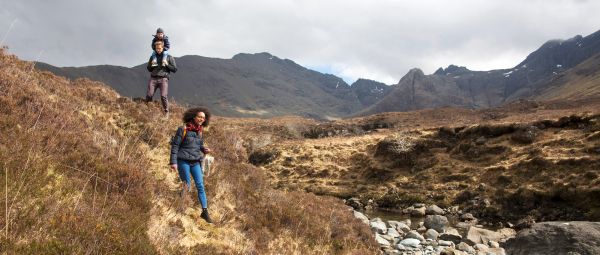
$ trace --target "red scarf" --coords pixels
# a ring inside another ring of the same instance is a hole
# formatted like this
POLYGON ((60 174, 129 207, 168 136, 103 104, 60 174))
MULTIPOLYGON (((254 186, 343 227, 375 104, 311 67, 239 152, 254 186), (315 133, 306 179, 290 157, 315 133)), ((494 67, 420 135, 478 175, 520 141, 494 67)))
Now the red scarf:
POLYGON ((188 123, 187 123, 185 128, 186 128, 187 131, 194 131, 198 133, 202 133, 203 127, 202 125, 198 125, 192 122, 188 123))

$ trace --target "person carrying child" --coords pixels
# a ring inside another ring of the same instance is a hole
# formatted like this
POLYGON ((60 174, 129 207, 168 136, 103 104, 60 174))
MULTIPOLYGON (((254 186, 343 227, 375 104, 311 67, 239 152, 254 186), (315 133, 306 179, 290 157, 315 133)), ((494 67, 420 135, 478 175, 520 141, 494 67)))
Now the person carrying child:
POLYGON ((161 63, 162 66, 166 66, 168 63, 166 60, 168 55, 168 51, 170 48, 170 44, 168 36, 164 35, 164 31, 162 28, 158 28, 155 35, 152 36, 154 37, 152 41, 151 47, 153 51, 152 50, 151 60, 152 58, 151 65, 153 66, 157 66, 158 64, 157 56, 156 52, 155 43, 158 41, 163 41, 163 60, 161 63))

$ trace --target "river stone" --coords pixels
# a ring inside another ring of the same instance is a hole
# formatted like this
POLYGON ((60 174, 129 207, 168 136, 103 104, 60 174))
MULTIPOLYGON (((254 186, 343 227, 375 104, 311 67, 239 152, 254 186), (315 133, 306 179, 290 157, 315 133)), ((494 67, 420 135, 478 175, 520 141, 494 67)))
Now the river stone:
POLYGON ((466 243, 465 242, 461 242, 455 247, 459 250, 466 252, 470 254, 472 254, 476 252, 474 248, 470 246, 466 243))
POLYGON ((449 222, 447 218, 445 216, 437 215, 427 215, 425 219, 424 226, 429 229, 433 229, 439 232, 444 232, 444 229, 448 226, 449 222))
POLYGON ((378 218, 371 220, 370 225, 371 229, 375 232, 381 234, 385 234, 387 230, 385 223, 378 218))
POLYGON ((510 228, 502 228, 497 231, 502 237, 503 238, 499 241, 504 241, 510 238, 511 238, 515 237, 517 233, 514 229, 510 228))
POLYGON ((392 227, 403 232, 407 232, 411 230, 411 228, 403 222, 393 221, 388 221, 388 224, 392 227))
POLYGON ((491 248, 489 249, 488 249, 487 253, 490 254, 490 253, 494 255, 506 255, 506 252, 504 248, 491 248))
POLYGON ((399 243, 395 245, 395 248, 400 251, 404 251, 408 249, 403 245, 399 243))
POLYGON ((460 219, 463 221, 469 221, 476 220, 476 218, 470 213, 465 213, 460 216, 460 219))
POLYGON ((469 254, 462 251, 458 250, 457 250, 453 248, 449 247, 447 247, 439 253, 441 254, 439 255, 467 255, 469 254))
POLYGON ((412 207, 417 208, 421 208, 427 206, 423 203, 416 203, 412 205, 414 206, 412 207))
POLYGON ((439 237, 440 240, 443 240, 450 241, 456 244, 460 243, 462 239, 462 237, 456 229, 450 227, 446 229, 444 233, 442 233, 439 237))
POLYGON ((420 241, 417 239, 411 238, 407 238, 400 241, 400 244, 406 247, 410 247, 417 248, 419 247, 420 241))
POLYGON ((472 221, 470 222, 458 222, 455 226, 456 228, 465 229, 465 230, 468 229, 476 224, 476 221, 472 221))
POLYGON ((404 238, 411 238, 416 239, 422 242, 426 241, 425 240, 425 238, 420 234, 416 231, 412 230, 406 234, 404 238))
POLYGON ((424 207, 419 207, 421 208, 416 208, 411 210, 410 215, 414 217, 422 217, 426 215, 425 210, 426 212, 426 208, 424 207))
POLYGON ((369 221, 368 217, 363 214, 363 213, 356 211, 354 211, 354 216, 360 220, 364 223, 368 225, 369 225, 369 221))
POLYGON ((483 229, 484 228, 471 227, 468 231, 466 240, 468 243, 475 244, 484 244, 489 242, 490 241, 496 241, 496 242, 500 241, 503 237, 500 233, 489 230, 483 229))
POLYGON ((394 228, 388 228, 387 231, 387 235, 392 236, 390 237, 395 238, 400 237, 400 233, 398 233, 398 231, 394 228))
POLYGON ((489 248, 487 245, 483 244, 476 244, 473 246, 476 250, 480 251, 484 251, 484 252, 490 249, 489 248))
POLYGON ((425 233, 424 236, 426 239, 437 240, 439 236, 439 234, 436 230, 432 229, 428 229, 425 233))
POLYGON ((489 241, 489 247, 494 248, 498 248, 500 247, 498 242, 493 241, 489 241))
POLYGON ((454 243, 450 241, 441 240, 438 242, 439 246, 453 246, 454 243))
POLYGON ((383 237, 376 233, 375 237, 376 241, 379 245, 383 247, 387 247, 391 246, 390 242, 383 237))
POLYGON ((394 237, 391 236, 387 234, 383 235, 380 235, 381 237, 387 240, 391 243, 394 243, 394 237))
POLYGON ((550 254, 600 254, 600 222, 570 221, 572 222, 543 222, 533 224, 531 228, 522 230, 517 234, 515 238, 510 239, 503 245, 507 253, 516 255, 529 254, 533 255, 550 254))
POLYGON ((445 214, 444 210, 436 205, 432 205, 426 208, 426 215, 443 215, 445 214))
POLYGON ((387 255, 401 255, 401 252, 392 248, 388 248, 384 250, 384 254, 387 255))
POLYGON ((346 204, 350 206, 356 210, 363 209, 363 205, 362 204, 358 198, 351 198, 346 201, 346 204))

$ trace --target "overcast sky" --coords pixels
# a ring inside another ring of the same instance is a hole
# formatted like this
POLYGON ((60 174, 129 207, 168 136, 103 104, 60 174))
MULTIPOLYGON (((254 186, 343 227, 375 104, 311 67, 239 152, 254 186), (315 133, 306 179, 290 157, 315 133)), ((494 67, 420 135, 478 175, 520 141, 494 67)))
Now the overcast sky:
POLYGON ((9 46, 9 51, 25 60, 37 60, 59 66, 79 66, 105 64, 131 67, 146 62, 151 53, 150 42, 157 27, 162 27, 171 40, 171 54, 175 56, 197 55, 227 59, 238 53, 268 52, 278 57, 290 59, 306 67, 339 76, 351 84, 358 78, 367 78, 393 85, 412 68, 420 68, 427 74, 451 64, 461 65, 473 70, 487 70, 513 67, 549 39, 567 39, 579 34, 585 36, 600 29, 600 1, 584 0, 411 0, 297 0, 171 0, 167 1, 147 0, 132 1, 120 0, 0 0, 0 28, 1 44, 9 46))

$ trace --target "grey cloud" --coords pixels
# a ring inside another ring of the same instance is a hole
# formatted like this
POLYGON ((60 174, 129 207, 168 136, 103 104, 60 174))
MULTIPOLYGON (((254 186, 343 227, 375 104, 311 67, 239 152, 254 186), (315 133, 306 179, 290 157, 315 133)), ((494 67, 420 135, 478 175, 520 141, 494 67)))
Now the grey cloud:
POLYGON ((575 0, 485 1, 468 0, 454 1, 360 1, 356 0, 306 1, 235 1, 231 0, 209 1, 66 1, 13 1, 3 4, 4 10, 0 12, 0 33, 4 33, 13 20, 17 19, 5 42, 13 52, 22 58, 32 60, 42 51, 41 61, 62 66, 75 66, 101 64, 132 66, 144 62, 150 54, 150 36, 158 26, 165 28, 172 41, 172 53, 177 56, 193 54, 212 57, 229 58, 239 52, 268 52, 283 58, 288 58, 307 66, 330 66, 339 74, 355 79, 361 77, 395 83, 411 68, 418 67, 429 73, 441 66, 452 64, 463 65, 475 70, 512 67, 547 40, 558 38, 565 39, 579 34, 586 35, 600 29, 600 18, 594 11, 600 9, 600 2, 575 0))

